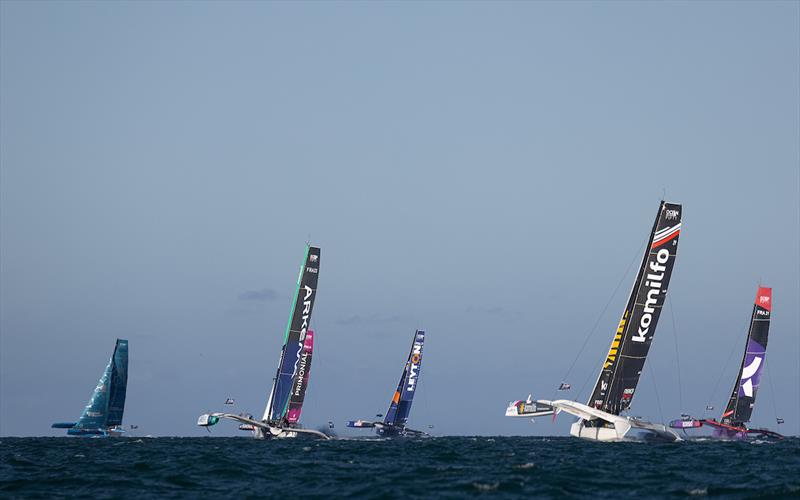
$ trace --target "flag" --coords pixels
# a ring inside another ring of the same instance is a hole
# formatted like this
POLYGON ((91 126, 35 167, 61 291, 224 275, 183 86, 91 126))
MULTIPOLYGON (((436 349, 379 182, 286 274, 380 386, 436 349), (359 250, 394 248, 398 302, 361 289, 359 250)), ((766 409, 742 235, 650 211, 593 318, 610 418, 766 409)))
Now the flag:
POLYGON ((130 427, 132 429, 138 429, 138 425, 135 425, 131 424, 130 427))
POLYGON ((710 405, 707 405, 706 408, 707 411, 713 411, 714 409, 714 407, 710 405))
POLYGON ((233 405, 235 401, 233 398, 227 398, 224 404, 229 405, 233 405))
POLYGON ((777 422, 777 424, 782 424, 784 423, 784 419, 782 418, 776 418, 777 422))
POLYGON ((571 385, 567 383, 561 383, 558 389, 560 391, 570 390, 571 389, 571 385))

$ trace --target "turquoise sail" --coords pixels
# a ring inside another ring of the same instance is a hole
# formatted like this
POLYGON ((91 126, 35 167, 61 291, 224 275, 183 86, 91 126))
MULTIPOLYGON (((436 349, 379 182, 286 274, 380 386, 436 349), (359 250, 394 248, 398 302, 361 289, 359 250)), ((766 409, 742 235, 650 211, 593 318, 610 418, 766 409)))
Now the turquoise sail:
POLYGON ((92 396, 81 417, 77 423, 61 423, 53 424, 53 428, 68 428, 68 435, 107 435, 114 427, 121 426, 123 417, 127 386, 128 370, 128 341, 123 339, 117 339, 114 351, 109 362, 94 391, 92 396))

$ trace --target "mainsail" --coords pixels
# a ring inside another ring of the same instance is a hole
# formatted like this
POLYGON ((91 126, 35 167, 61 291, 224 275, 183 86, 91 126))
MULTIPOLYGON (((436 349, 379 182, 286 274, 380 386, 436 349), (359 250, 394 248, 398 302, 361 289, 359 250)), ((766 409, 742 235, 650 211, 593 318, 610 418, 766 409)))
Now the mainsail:
POLYGON ((422 353, 425 336, 425 332, 421 330, 417 330, 414 335, 410 352, 397 388, 384 419, 384 424, 402 427, 405 426, 410 412, 420 372, 422 357, 422 353))
POLYGON ((730 398, 722 418, 722 423, 740 427, 745 423, 749 421, 752 413, 764 363, 770 323, 772 303, 772 288, 759 286, 752 312, 750 326, 747 338, 745 351, 735 384, 730 398))
POLYGON ((305 342, 316 296, 320 261, 320 248, 307 246, 305 258, 299 272, 290 318, 286 329, 283 347, 277 371, 264 415, 263 420, 270 422, 280 422, 286 419, 293 383, 305 342))
POLYGON ((661 201, 638 273, 609 351, 587 405, 615 415, 629 408, 647 356, 666 295, 675 260, 681 227, 682 205, 661 201))
POLYGON ((92 396, 75 428, 82 430, 102 430, 122 424, 127 384, 128 366, 128 340, 117 339, 114 351, 106 368, 96 387, 92 396))

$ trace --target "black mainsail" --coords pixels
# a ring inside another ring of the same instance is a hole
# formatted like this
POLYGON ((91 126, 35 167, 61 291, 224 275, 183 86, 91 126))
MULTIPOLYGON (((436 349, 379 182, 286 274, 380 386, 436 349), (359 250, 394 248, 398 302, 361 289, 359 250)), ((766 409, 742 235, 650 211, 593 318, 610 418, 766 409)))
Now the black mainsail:
POLYGON ((638 273, 609 351, 587 405, 594 408, 616 415, 629 408, 645 363, 646 358, 655 333, 656 327, 665 299, 676 256, 681 225, 682 205, 662 201, 654 223, 638 273))

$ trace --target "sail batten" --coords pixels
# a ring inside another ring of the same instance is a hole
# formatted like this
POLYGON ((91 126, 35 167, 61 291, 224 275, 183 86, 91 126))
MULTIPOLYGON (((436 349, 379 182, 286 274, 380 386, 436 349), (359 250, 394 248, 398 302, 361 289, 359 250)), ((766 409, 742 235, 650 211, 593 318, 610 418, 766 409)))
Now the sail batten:
POLYGON ((596 384, 586 405, 616 415, 630 407, 656 328, 667 292, 674 264, 681 227, 682 205, 662 201, 647 242, 644 254, 627 302, 596 384))

